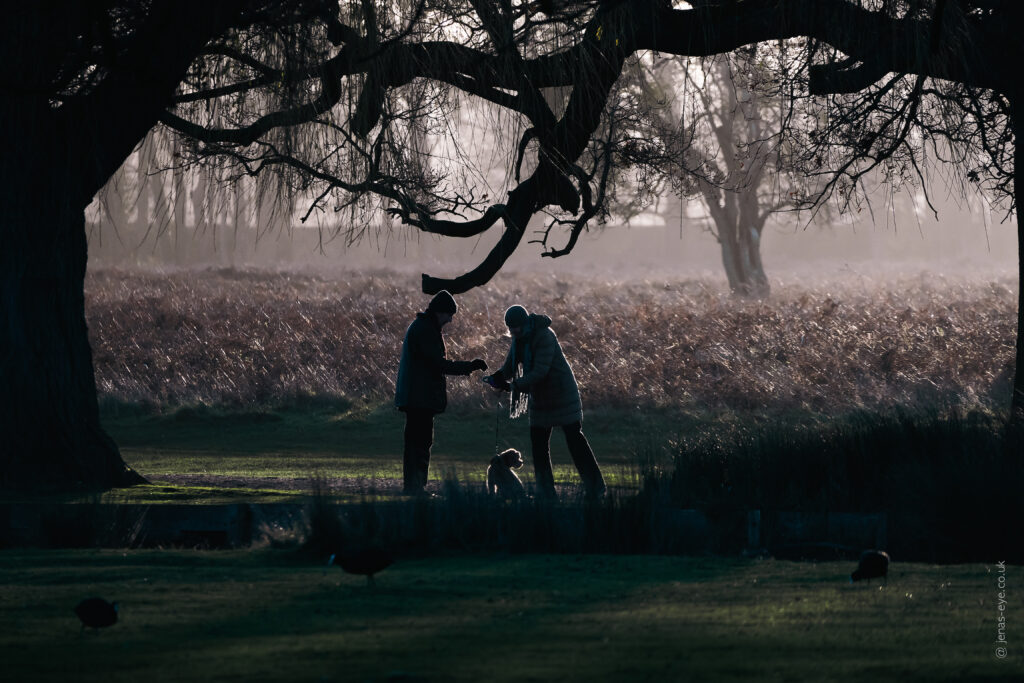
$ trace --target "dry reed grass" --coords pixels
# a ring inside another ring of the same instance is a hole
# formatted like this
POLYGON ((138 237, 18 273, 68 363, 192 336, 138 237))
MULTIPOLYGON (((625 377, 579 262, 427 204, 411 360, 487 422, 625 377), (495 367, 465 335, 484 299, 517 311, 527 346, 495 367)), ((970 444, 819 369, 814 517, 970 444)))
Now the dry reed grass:
MULTIPOLYGON (((485 288, 459 296, 460 313, 446 331, 450 358, 485 358, 493 367, 503 361, 508 342, 502 322, 502 311, 514 302, 550 316, 583 391, 584 406, 709 408, 714 409, 835 412, 895 405, 1004 403, 1008 398, 1015 329, 1015 283, 1003 280, 979 283, 921 276, 876 283, 777 286, 772 299, 762 302, 731 299, 718 284, 699 280, 599 283, 550 276, 502 274, 485 288)), ((412 318, 428 301, 410 277, 378 272, 331 278, 300 274, 229 270, 146 273, 105 270, 89 274, 86 284, 86 305, 100 399, 148 404, 159 409, 187 404, 271 407, 320 398, 379 401, 391 398, 402 336, 412 318)), ((448 383, 451 403, 459 406, 490 405, 480 383, 454 379, 448 383)))

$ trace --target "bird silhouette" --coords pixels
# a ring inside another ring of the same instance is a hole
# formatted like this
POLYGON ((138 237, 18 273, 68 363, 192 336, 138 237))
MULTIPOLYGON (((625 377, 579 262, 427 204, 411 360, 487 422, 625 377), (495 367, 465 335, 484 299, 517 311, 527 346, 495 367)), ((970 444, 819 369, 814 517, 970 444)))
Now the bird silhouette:
POLYGON ((890 560, 889 556, 886 552, 877 550, 868 550, 862 553, 857 569, 851 573, 851 582, 862 580, 867 580, 877 578, 882 578, 887 584, 887 576, 890 560))
POLYGON ((111 626, 117 622, 118 616, 118 602, 111 603, 99 597, 93 597, 82 600, 75 606, 74 611, 82 623, 82 632, 87 627, 97 629, 111 626))
POLYGON ((390 552, 376 545, 367 545, 356 548, 350 548, 338 551, 330 556, 327 566, 337 563, 345 573, 367 576, 367 586, 374 587, 374 575, 393 564, 394 558, 390 552))

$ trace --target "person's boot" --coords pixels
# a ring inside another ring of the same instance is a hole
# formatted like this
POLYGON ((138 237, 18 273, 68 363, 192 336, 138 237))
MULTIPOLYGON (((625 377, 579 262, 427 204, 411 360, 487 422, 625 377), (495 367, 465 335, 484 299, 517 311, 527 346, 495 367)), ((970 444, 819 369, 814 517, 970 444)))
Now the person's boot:
POLYGON ((598 499, 604 496, 607 490, 603 476, 593 451, 582 431, 578 427, 574 429, 566 429, 565 434, 570 455, 581 477, 584 487, 584 494, 587 499, 598 499))
POLYGON ((429 451, 421 448, 409 448, 404 455, 403 464, 403 493, 413 495, 423 494, 427 480, 429 463, 429 451))
POLYGON ((534 456, 534 467, 537 490, 537 497, 545 499, 552 499, 556 498, 556 494, 554 483, 552 466, 549 454, 546 453, 540 456, 534 456))
POLYGON ((414 457, 410 449, 407 448, 403 455, 403 493, 408 494, 416 494, 417 469, 415 465, 414 457))
POLYGON ((425 488, 429 478, 429 460, 430 454, 429 450, 425 450, 420 455, 420 457, 416 464, 417 466, 417 479, 419 486, 419 491, 424 494, 425 488))

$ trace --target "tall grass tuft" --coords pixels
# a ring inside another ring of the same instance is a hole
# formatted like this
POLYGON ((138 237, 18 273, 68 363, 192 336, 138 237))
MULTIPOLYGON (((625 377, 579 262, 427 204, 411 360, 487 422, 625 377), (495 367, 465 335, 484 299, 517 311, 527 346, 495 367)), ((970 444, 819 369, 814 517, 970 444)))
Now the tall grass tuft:
MULTIPOLYGON (((445 333, 452 358, 485 358, 493 367, 509 349, 501 314, 513 302, 549 316, 580 384, 585 406, 635 409, 639 407, 841 414, 855 410, 952 401, 965 406, 1005 404, 1009 397, 1016 314, 1015 285, 920 278, 895 279, 880 286, 853 282, 775 287, 770 301, 735 300, 711 280, 607 282, 502 273, 484 288, 459 295, 460 311, 445 333)), ((414 316, 429 300, 404 277, 393 273, 356 273, 332 279, 300 274, 233 270, 155 273, 91 270, 86 283, 86 308, 100 398, 111 409, 124 411, 123 404, 142 404, 157 410, 197 404, 244 408, 325 405, 337 400, 378 402, 391 399, 402 335, 414 316)), ((452 406, 489 407, 488 394, 477 383, 452 381, 449 393, 452 406)))

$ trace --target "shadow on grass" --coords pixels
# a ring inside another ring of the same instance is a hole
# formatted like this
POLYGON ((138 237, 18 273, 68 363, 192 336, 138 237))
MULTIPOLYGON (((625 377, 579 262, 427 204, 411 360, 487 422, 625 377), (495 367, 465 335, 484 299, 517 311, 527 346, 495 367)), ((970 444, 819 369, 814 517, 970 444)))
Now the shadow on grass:
POLYGON ((299 559, 294 552, 264 551, 237 552, 128 551, 2 551, 0 582, 9 601, 2 618, 18 622, 19 629, 0 629, 6 669, 24 680, 394 680, 399 673, 422 680, 876 680, 881 676, 907 680, 1006 680, 1009 671, 980 644, 988 632, 975 615, 979 599, 992 591, 983 566, 904 566, 886 589, 845 585, 846 563, 815 564, 711 558, 487 554, 401 560, 380 576, 375 590, 361 580, 299 559), (122 620, 109 630, 79 638, 70 605, 83 595, 96 593, 122 602, 122 620))
POLYGON ((1016 494, 1024 488, 1024 432, 1010 429, 1004 419, 985 413, 951 411, 947 414, 903 412, 890 414, 860 413, 807 426, 775 425, 760 428, 740 427, 731 433, 697 433, 681 439, 671 471, 656 473, 646 485, 667 491, 673 505, 723 511, 753 509, 816 512, 860 512, 888 514, 889 548, 904 557, 935 561, 1024 561, 1024 548, 1005 530, 1024 527, 1024 498, 1016 494))

